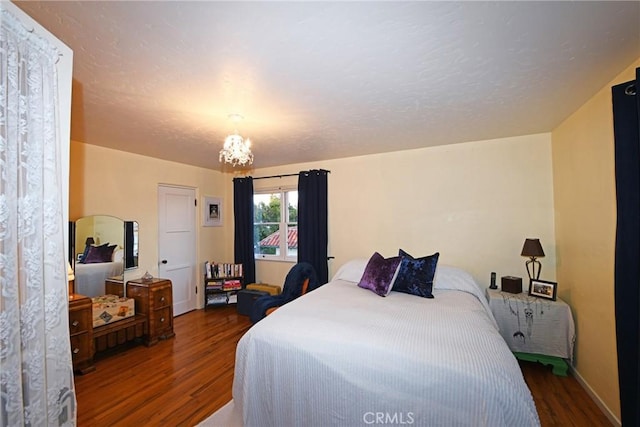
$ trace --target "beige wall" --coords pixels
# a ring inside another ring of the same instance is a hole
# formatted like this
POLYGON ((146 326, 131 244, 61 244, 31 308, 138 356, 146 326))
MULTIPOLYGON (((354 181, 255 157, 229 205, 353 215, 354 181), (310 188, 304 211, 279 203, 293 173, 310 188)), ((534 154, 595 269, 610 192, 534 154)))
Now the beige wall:
MULTIPOLYGON (((156 277, 158 272, 158 217, 157 194, 159 184, 164 184, 194 188, 200 208, 203 196, 218 196, 223 198, 223 215, 226 227, 202 227, 202 215, 199 208, 197 212, 197 277, 200 277, 201 268, 206 260, 231 261, 233 240, 232 225, 232 200, 226 199, 231 181, 220 172, 157 159, 72 141, 71 145, 70 220, 75 220, 83 216, 100 214, 116 216, 124 220, 135 220, 139 222, 139 268, 126 273, 126 280, 141 277, 147 270, 156 277)), ((201 289, 199 289, 198 308, 203 305, 201 289)), ((203 287, 200 279, 198 285, 203 287)))
POLYGON ((557 250, 558 266, 559 296, 570 303, 576 323, 577 337, 575 356, 575 369, 592 391, 619 420, 620 413, 615 332, 614 289, 614 265, 616 216, 613 126, 611 96, 611 86, 635 78, 635 68, 640 66, 640 58, 553 131, 552 140, 557 250))
MULTIPOLYGON (((555 279, 555 258, 550 133, 445 146, 256 170, 251 173, 255 177, 321 167, 332 170, 329 180, 329 228, 330 254, 336 257, 330 264, 330 277, 344 262, 354 258, 367 258, 376 250, 387 256, 395 255, 400 247, 417 256, 440 251, 442 263, 458 265, 469 270, 482 286, 488 286, 490 272, 525 277, 524 260, 519 254, 525 237, 540 237, 547 256, 543 261, 543 278, 555 279)), ((204 195, 221 196, 224 203, 224 227, 198 227, 198 260, 233 261, 233 238, 232 175, 72 141, 70 215, 72 220, 84 215, 105 214, 140 222, 140 267, 127 275, 127 279, 140 276, 146 271, 157 275, 157 185, 162 183, 196 188, 199 199, 204 195)), ((292 263, 258 261, 256 267, 256 280, 268 283, 282 283, 292 263)), ((255 189, 297 184, 296 177, 271 180, 255 180, 255 189)))
MULTIPOLYGON (((470 271, 482 286, 488 286, 491 271, 496 271, 499 277, 505 275, 528 277, 520 253, 525 237, 540 237, 547 256, 543 260, 543 279, 555 280, 555 245, 550 134, 533 135, 357 157, 252 171, 254 177, 295 172, 311 168, 329 169, 329 254, 336 257, 330 264, 330 278, 344 262, 354 258, 368 258, 375 250, 386 256, 393 256, 402 248, 417 257, 440 251, 440 262, 460 266, 470 271)), ((291 264, 259 261, 256 266, 256 279, 263 282, 281 284, 291 264)), ((253 181, 256 189, 296 183, 296 178, 253 181)))

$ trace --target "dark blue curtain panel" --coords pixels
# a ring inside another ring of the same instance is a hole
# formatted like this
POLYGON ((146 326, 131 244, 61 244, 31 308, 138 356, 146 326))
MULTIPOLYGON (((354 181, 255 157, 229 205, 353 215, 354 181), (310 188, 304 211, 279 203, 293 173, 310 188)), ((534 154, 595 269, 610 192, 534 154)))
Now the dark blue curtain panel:
POLYGON ((637 93, 640 79, 640 67, 636 71, 636 80, 612 87, 615 145, 615 161, 617 217, 615 256, 615 300, 616 330, 621 410, 621 421, 623 426, 640 426, 640 227, 640 99, 637 93))
POLYGON ((327 260, 328 242, 328 197, 327 193, 328 187, 328 170, 311 170, 299 172, 298 189, 298 262, 308 262, 313 266, 317 274, 318 279, 321 284, 328 283, 328 264, 327 260))
POLYGON ((253 177, 233 178, 234 190, 234 262, 243 265, 244 284, 255 283, 254 235, 253 218, 254 217, 253 190, 253 177))

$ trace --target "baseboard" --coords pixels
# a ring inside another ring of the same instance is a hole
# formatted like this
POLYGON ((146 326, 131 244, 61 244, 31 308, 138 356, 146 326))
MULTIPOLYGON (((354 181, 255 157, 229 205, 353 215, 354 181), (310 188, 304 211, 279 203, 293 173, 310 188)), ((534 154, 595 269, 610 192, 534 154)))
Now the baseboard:
POLYGON ((574 377, 591 398, 602 411, 612 424, 616 427, 621 427, 621 422, 611 411, 599 397, 579 373, 574 366, 570 364, 569 368, 572 373, 574 377))

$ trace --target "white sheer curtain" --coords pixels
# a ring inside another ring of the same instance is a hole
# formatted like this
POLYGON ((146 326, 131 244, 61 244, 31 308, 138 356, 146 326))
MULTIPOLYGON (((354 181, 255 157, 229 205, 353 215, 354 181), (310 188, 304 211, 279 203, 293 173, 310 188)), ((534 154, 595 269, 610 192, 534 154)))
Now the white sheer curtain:
POLYGON ((56 48, 24 27, 8 10, 2 8, 0 43, 0 366, 1 388, 0 426, 36 426, 75 425, 76 405, 69 339, 67 275, 64 248, 60 146, 57 135, 57 80, 55 64, 59 56, 56 48))

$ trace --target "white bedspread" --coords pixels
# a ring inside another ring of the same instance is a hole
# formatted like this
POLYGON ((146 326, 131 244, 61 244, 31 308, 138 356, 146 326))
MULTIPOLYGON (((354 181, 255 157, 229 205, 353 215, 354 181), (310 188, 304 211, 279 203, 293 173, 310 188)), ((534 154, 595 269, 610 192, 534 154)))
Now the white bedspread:
POLYGON ((353 282, 334 278, 331 282, 282 307, 254 326, 243 337, 237 346, 233 396, 236 409, 242 414, 245 426, 308 426, 392 424, 405 424, 429 426, 520 426, 539 425, 539 419, 530 392, 525 383, 516 360, 499 334, 492 316, 477 286, 472 283, 471 293, 447 289, 442 280, 434 290, 435 300, 394 292, 385 298, 359 287, 353 282))
POLYGON ((81 263, 75 263, 75 279, 74 283, 75 293, 91 297, 97 297, 105 294, 105 280, 111 277, 118 276, 123 274, 123 261, 114 261, 116 262, 94 263, 85 264, 81 263))

